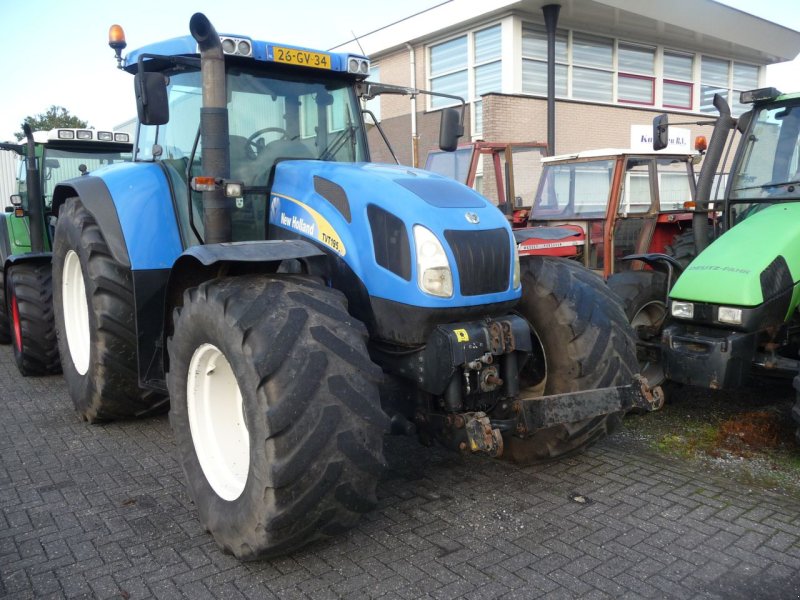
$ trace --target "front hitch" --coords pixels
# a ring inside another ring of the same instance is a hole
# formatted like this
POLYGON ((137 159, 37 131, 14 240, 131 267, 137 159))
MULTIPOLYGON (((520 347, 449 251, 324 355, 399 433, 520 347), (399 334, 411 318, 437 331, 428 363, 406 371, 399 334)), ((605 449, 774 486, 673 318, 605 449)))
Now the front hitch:
POLYGON ((633 409, 649 412, 660 409, 664 403, 664 396, 660 386, 650 389, 645 378, 636 374, 630 384, 616 387, 610 387, 531 398, 519 398, 513 404, 513 409, 517 416, 517 425, 514 434, 520 437, 526 437, 538 430, 567 423, 571 423, 618 412, 627 412, 633 409))

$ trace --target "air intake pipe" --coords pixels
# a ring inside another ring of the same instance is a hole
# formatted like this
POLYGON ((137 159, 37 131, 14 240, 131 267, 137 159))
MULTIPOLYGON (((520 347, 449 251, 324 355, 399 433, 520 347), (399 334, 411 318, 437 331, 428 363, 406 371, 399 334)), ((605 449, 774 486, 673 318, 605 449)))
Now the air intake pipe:
MULTIPOLYGON (((201 58, 202 90, 202 105, 200 119, 200 128, 202 140, 202 171, 204 176, 220 180, 229 179, 230 173, 228 118, 224 55, 218 33, 205 15, 201 13, 195 13, 190 20, 190 33, 197 42, 201 58)), ((203 208, 204 242, 208 244, 230 242, 232 238, 230 206, 222 188, 218 186, 216 190, 203 192, 203 208)))
POLYGON ((705 210, 710 205, 712 188, 722 155, 731 131, 736 124, 736 120, 732 117, 728 103, 720 94, 714 94, 713 103, 719 114, 714 126, 709 144, 698 179, 695 199, 696 205, 696 211, 693 216, 693 227, 695 246, 698 254, 708 246, 708 214, 705 210))

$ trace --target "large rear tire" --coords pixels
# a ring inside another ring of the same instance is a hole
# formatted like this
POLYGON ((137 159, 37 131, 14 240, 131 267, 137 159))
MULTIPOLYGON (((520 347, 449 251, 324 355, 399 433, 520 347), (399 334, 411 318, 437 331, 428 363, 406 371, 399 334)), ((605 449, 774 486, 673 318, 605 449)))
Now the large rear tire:
POLYGON ((8 314, 5 290, 5 279, 2 265, 0 265, 0 345, 6 345, 11 343, 12 337, 11 338, 10 322, 8 314))
POLYGON ((12 265, 8 272, 8 305, 10 310, 14 357, 20 373, 25 376, 57 374, 61 371, 53 310, 52 281, 52 264, 20 263, 12 265))
POLYGON ((659 271, 641 271, 628 271, 612 275, 607 282, 608 286, 621 300, 624 311, 636 334, 637 346, 637 355, 640 373, 646 378, 650 389, 665 383, 665 376, 660 347, 661 332, 667 315, 667 276, 659 271))
POLYGON ((183 469, 201 521, 224 551, 246 560, 284 554, 317 539, 333 535, 356 524, 361 514, 376 506, 375 486, 384 467, 382 443, 390 422, 381 409, 377 384, 383 374, 366 353, 367 329, 347 313, 343 294, 298 276, 245 276, 212 280, 184 292, 183 306, 175 311, 174 334, 167 340, 170 363, 167 381, 172 401, 170 417, 183 469))
POLYGON ((53 249, 53 289, 55 322, 62 368, 75 409, 80 417, 89 422, 96 422, 149 415, 164 412, 168 407, 168 399, 160 395, 141 390, 138 385, 138 377, 133 289, 131 271, 113 258, 103 234, 94 218, 78 198, 70 198, 61 208, 56 228, 53 249))
MULTIPOLYGON (((524 367, 522 373, 523 395, 530 395, 531 390, 546 395, 630 384, 637 370, 634 336, 618 301, 599 277, 572 260, 533 256, 522 261, 521 268, 523 294, 517 309, 530 323, 535 337, 539 341, 543 359, 524 367)), ((622 413, 616 412, 576 422, 564 424, 536 431, 529 437, 523 439, 510 435, 507 444, 509 458, 515 461, 526 464, 554 459, 583 450, 614 430, 621 421, 622 413)))

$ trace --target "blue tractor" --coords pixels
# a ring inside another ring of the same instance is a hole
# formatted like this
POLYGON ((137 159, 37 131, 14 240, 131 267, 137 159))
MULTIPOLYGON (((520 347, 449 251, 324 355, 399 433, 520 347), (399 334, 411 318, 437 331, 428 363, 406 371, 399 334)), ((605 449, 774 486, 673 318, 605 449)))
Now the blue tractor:
MULTIPOLYGON (((383 438, 388 431, 418 435, 465 452, 480 452, 524 462, 549 459, 582 449, 610 431, 630 407, 650 407, 654 399, 638 376, 633 334, 620 307, 598 277, 572 262, 534 257, 520 265, 509 225, 501 212, 473 190, 439 175, 402 166, 370 163, 361 97, 388 90, 366 83, 370 64, 365 56, 322 52, 217 33, 205 15, 192 16, 189 35, 149 46, 120 57, 126 42, 117 25, 110 32, 120 66, 133 75, 140 124, 133 163, 116 165, 59 185, 53 202, 58 211, 53 253, 54 301, 62 369, 78 414, 90 423, 169 410, 180 459, 202 522, 223 549, 245 559, 282 554, 353 525, 376 501, 375 488, 384 467, 383 438)), ((455 149, 463 114, 454 108, 443 112, 441 146, 455 149)))

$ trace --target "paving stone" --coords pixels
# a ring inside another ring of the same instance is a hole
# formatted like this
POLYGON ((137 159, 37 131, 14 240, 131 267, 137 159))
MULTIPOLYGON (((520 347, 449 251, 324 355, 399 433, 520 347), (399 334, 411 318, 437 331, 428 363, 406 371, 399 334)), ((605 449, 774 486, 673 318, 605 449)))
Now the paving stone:
POLYGON ((578 456, 544 465, 525 467, 423 447, 410 439, 387 438, 385 448, 389 470, 378 486, 379 507, 350 532, 282 558, 245 563, 223 554, 204 530, 184 486, 167 417, 91 426, 77 420, 61 377, 25 378, 17 376, 9 347, 0 350, 0 596, 12 598, 130 598, 136 600, 182 598, 383 598, 387 600, 427 598, 709 598, 792 597, 800 594, 800 501, 755 488, 742 489, 734 483, 611 437, 578 456), (570 500, 573 493, 585 494, 591 503, 582 505, 570 500))

